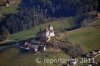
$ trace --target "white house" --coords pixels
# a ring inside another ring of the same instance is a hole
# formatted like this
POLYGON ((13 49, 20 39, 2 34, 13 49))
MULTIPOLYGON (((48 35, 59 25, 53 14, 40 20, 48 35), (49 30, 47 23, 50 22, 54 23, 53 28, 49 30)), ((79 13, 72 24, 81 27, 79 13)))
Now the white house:
POLYGON ((46 40, 47 42, 50 41, 51 37, 54 37, 55 35, 54 29, 52 25, 49 25, 49 26, 45 28, 45 30, 39 33, 38 37, 40 38, 41 36, 42 40, 44 38, 48 40, 46 40))

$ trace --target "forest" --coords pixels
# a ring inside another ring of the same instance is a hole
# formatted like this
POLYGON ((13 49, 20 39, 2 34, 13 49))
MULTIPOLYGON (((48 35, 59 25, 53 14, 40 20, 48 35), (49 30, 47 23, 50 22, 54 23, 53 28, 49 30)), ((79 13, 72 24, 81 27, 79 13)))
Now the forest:
POLYGON ((40 24, 42 24, 50 21, 47 20, 50 19, 52 20, 53 18, 57 19, 65 17, 69 17, 73 16, 74 17, 79 15, 82 14, 89 12, 96 11, 100 11, 99 7, 100 5, 100 0, 22 0, 18 7, 18 12, 14 14, 7 14, 3 15, 6 16, 0 20, 0 41, 2 41, 6 39, 7 39, 8 35, 11 34, 21 31, 23 31, 31 28, 40 24))

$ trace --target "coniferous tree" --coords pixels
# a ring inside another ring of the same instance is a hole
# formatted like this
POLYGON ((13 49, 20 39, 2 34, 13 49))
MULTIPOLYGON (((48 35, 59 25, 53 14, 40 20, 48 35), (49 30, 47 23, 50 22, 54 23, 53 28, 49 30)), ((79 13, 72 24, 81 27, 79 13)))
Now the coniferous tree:
POLYGON ((0 41, 2 41, 8 39, 9 33, 8 29, 4 26, 2 25, 0 29, 0 41))

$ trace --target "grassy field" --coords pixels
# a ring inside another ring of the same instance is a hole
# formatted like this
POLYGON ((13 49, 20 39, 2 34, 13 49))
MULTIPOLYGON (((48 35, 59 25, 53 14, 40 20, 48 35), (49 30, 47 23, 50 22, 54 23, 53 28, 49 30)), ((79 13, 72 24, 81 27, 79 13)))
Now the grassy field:
POLYGON ((41 54, 41 52, 33 53, 21 53, 18 51, 20 50, 14 47, 5 47, 6 50, 3 50, 3 52, 0 52, 0 60, 1 58, 0 62, 0 66, 61 66, 61 64, 56 64, 52 63, 54 64, 44 63, 37 63, 36 60, 38 58, 52 59, 55 59, 60 58, 58 59, 62 58, 65 59, 66 58, 70 58, 62 51, 56 52, 53 50, 55 52, 47 52, 51 50, 47 50, 46 52, 42 52, 41 54))
POLYGON ((18 5, 12 5, 14 6, 4 7, 0 8, 0 14, 4 14, 15 13, 17 12, 17 9, 18 5))
POLYGON ((86 51, 89 51, 93 49, 100 49, 100 19, 97 20, 93 23, 89 24, 88 26, 84 28, 78 29, 71 31, 67 32, 67 35, 66 36, 68 39, 70 41, 74 44, 79 44, 83 46, 86 51))

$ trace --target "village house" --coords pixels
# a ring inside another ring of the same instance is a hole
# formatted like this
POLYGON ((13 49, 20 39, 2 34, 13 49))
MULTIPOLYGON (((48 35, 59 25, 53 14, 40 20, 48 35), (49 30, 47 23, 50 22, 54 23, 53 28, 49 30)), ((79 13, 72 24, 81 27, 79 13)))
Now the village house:
POLYGON ((36 45, 30 44, 29 42, 25 42, 24 47, 26 49, 34 52, 38 51, 38 46, 36 45))
POLYGON ((30 52, 45 51, 46 51, 46 46, 41 44, 40 46, 40 44, 36 44, 29 42, 26 41, 22 44, 16 44, 16 47, 20 48, 22 50, 30 52))
POLYGON ((26 49, 33 52, 42 51, 46 51, 46 46, 44 45, 35 45, 28 42, 25 42, 24 47, 26 49))

